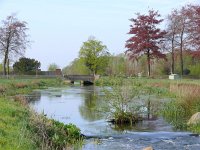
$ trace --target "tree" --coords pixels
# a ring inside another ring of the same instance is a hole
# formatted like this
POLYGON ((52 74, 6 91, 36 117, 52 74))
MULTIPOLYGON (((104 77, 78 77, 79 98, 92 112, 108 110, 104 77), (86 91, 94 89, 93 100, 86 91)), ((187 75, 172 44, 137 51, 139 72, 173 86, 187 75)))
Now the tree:
POLYGON ((156 27, 156 25, 158 25, 164 20, 162 19, 159 20, 156 18, 161 16, 156 12, 152 10, 150 10, 148 15, 142 15, 138 13, 137 14, 137 18, 135 19, 130 19, 130 22, 131 20, 133 24, 130 26, 131 28, 128 34, 134 35, 126 41, 126 44, 125 46, 128 50, 126 52, 130 59, 137 59, 141 56, 146 54, 148 66, 148 76, 150 76, 150 67, 151 59, 156 58, 165 58, 165 54, 164 54, 160 51, 159 50, 159 43, 160 45, 163 41, 164 35, 167 33, 156 27))
POLYGON ((176 19, 176 21, 178 25, 178 34, 177 32, 178 39, 177 41, 180 47, 179 50, 180 48, 180 61, 181 75, 185 74, 183 73, 184 67, 183 57, 183 53, 186 48, 187 45, 186 45, 188 38, 188 33, 187 35, 188 29, 187 31, 188 23, 188 19, 186 13, 186 8, 184 7, 182 7, 181 10, 177 11, 173 14, 176 19))
POLYGON ((4 21, 3 19, 3 25, 4 26, 0 27, 0 50, 3 56, 3 63, 4 75, 10 74, 9 73, 9 62, 12 57, 16 58, 16 56, 22 56, 24 53, 27 46, 29 42, 27 39, 28 35, 27 36, 26 32, 28 29, 26 26, 27 23, 23 21, 19 21, 15 16, 16 15, 10 15, 12 16, 8 16, 4 21))
MULTIPOLYGON (((182 76, 184 73, 184 66, 185 68, 183 56, 186 51, 188 50, 192 50, 196 52, 197 53, 193 53, 196 54, 200 55, 200 45, 200 41, 199 43, 200 37, 200 6, 198 5, 185 5, 187 6, 183 6, 181 9, 172 11, 173 12, 169 15, 168 22, 169 20, 168 29, 168 38, 171 40, 172 44, 172 52, 175 48, 179 50, 180 64, 180 68, 182 76)), ((172 65, 174 62, 173 57, 172 55, 172 65)), ((172 54, 173 55, 173 51, 172 54)))
POLYGON ((177 14, 177 10, 175 10, 171 12, 171 14, 167 16, 167 22, 168 20, 167 27, 167 34, 165 35, 165 39, 164 48, 170 52, 171 54, 171 73, 174 74, 175 72, 175 50, 178 46, 177 40, 178 36, 179 26, 176 15, 177 14))
POLYGON ((84 60, 84 63, 88 68, 94 75, 98 73, 102 73, 106 71, 105 70, 107 66, 109 59, 109 53, 106 46, 102 44, 102 42, 97 40, 94 38, 90 38, 88 41, 84 42, 79 52, 79 57, 84 60))
POLYGON ((54 71, 60 67, 55 63, 53 63, 48 66, 48 71, 54 71))
POLYGON ((64 68, 63 68, 62 72, 65 74, 70 74, 81 75, 85 75, 89 74, 89 69, 85 66, 84 61, 83 59, 77 58, 73 60, 69 65, 64 68))
POLYGON ((188 5, 186 11, 185 9, 186 13, 184 13, 188 16, 188 20, 189 24, 188 27, 189 37, 189 41, 190 41, 193 48, 192 50, 194 51, 193 53, 194 57, 200 57, 200 5, 188 5))
POLYGON ((37 71, 40 67, 41 66, 40 62, 34 59, 32 59, 23 57, 18 60, 20 61, 15 62, 13 66, 14 72, 21 74, 34 74, 36 72, 37 74, 37 71))

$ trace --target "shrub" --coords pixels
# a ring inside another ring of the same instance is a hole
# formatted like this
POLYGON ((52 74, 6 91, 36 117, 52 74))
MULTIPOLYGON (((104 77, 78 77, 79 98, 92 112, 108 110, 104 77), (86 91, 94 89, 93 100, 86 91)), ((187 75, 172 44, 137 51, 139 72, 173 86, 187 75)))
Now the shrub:
POLYGON ((106 101, 109 102, 104 107, 104 111, 105 111, 112 117, 111 122, 117 124, 130 124, 134 123, 138 121, 139 111, 140 106, 136 106, 134 103, 134 101, 139 95, 140 94, 139 91, 141 84, 138 82, 131 82, 131 80, 127 80, 119 79, 112 83, 116 83, 112 86, 112 89, 104 89, 106 101))
POLYGON ((43 115, 38 115, 36 114, 31 117, 30 128, 31 130, 32 128, 32 132, 35 133, 38 138, 37 140, 36 138, 37 143, 40 144, 40 147, 46 147, 46 149, 63 149, 67 147, 65 146, 68 146, 78 142, 78 141, 82 141, 81 133, 79 128, 72 124, 68 124, 66 125, 63 123, 56 121, 52 119, 48 119, 43 115))

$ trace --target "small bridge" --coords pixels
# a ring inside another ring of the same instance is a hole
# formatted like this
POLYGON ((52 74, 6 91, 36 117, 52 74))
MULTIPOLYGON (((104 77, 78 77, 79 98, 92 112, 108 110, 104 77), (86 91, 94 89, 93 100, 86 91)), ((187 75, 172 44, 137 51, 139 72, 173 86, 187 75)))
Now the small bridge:
POLYGON ((64 78, 68 80, 70 80, 71 83, 74 83, 76 81, 80 81, 82 85, 83 84, 85 85, 90 84, 94 84, 94 81, 98 79, 99 79, 99 75, 93 76, 95 75, 64 75, 64 78))

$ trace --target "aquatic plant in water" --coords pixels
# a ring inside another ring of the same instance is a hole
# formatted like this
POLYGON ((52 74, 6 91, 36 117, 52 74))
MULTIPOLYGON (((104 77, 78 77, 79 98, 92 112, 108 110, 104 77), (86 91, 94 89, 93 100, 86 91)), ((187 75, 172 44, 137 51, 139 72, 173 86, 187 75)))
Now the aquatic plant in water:
POLYGON ((139 108, 143 107, 141 105, 137 105, 135 100, 139 98, 140 92, 140 87, 141 85, 135 81, 120 80, 115 82, 115 86, 114 84, 111 89, 106 89, 104 90, 106 102, 106 104, 104 107, 104 111, 106 111, 109 115, 111 119, 109 121, 116 124, 130 124, 138 122, 141 119, 140 114, 141 109, 139 108))

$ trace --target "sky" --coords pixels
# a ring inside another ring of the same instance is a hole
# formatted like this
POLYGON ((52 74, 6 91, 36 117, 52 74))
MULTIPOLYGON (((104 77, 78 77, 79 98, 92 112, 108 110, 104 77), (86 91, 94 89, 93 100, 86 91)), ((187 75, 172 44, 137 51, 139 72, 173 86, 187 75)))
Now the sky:
POLYGON ((18 18, 22 21, 27 21, 29 30, 28 33, 30 35, 31 47, 28 47, 24 57, 33 58, 41 62, 41 69, 47 71, 49 64, 56 63, 61 68, 65 67, 78 56, 80 48, 85 41, 87 41, 90 36, 95 36, 97 40, 100 40, 108 49, 111 54, 115 54, 124 53, 125 49, 125 42, 128 38, 127 32, 129 32, 131 22, 129 20, 130 18, 134 18, 136 13, 138 12, 142 14, 147 13, 149 9, 158 10, 164 19, 174 8, 179 8, 185 4, 192 3, 200 4, 200 0, 0 0, 0 20, 5 19, 9 15, 16 13, 18 18))

